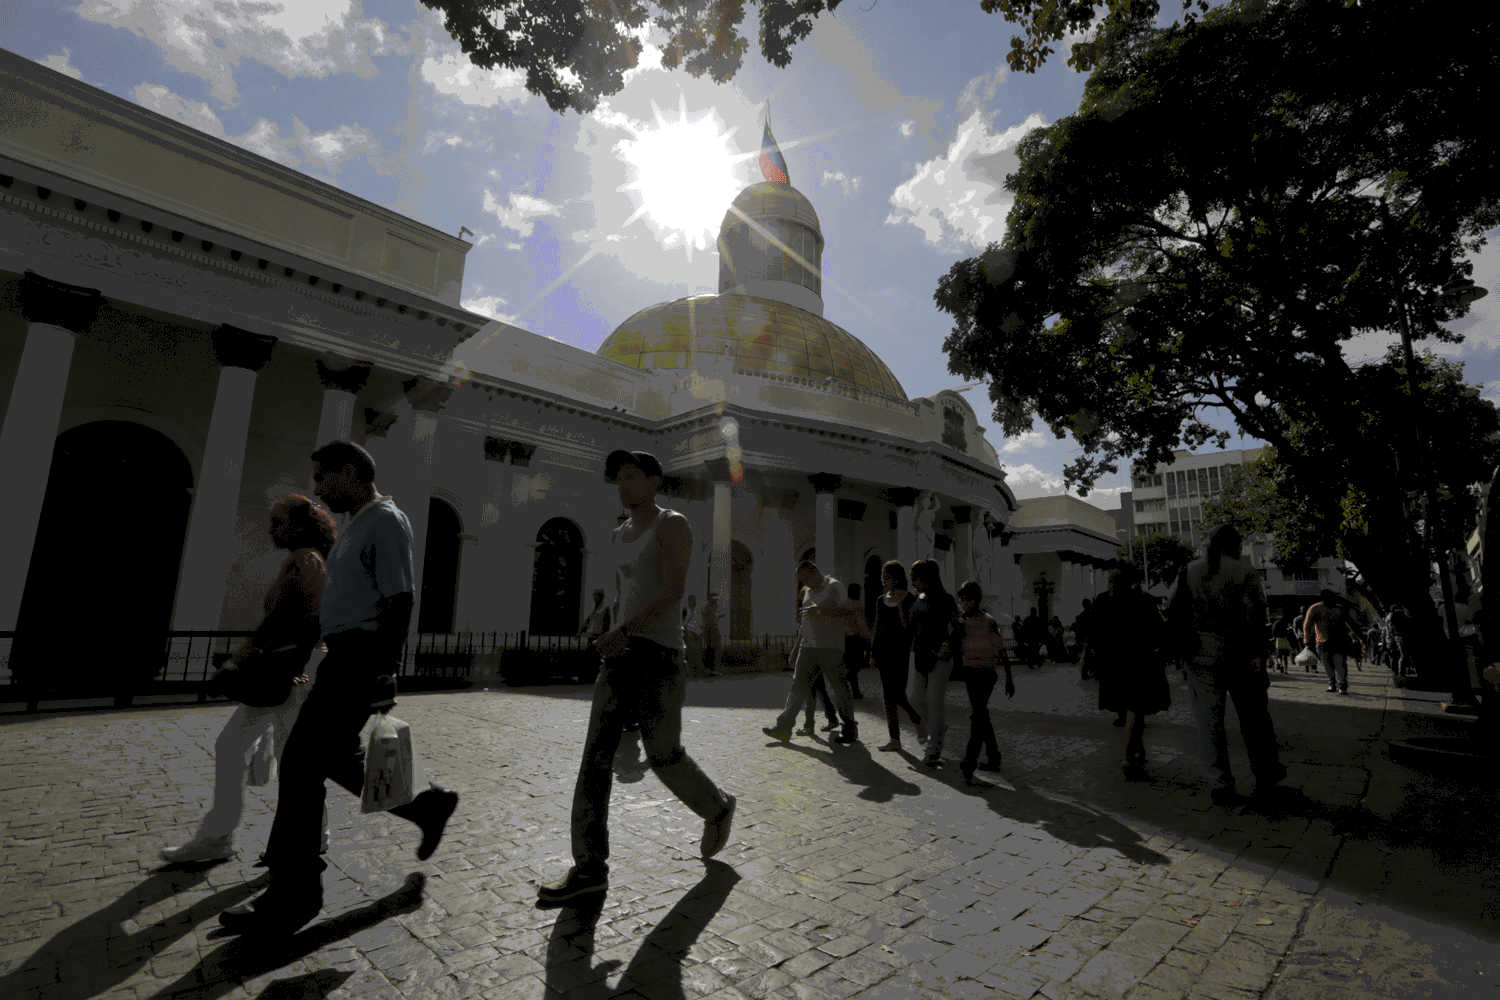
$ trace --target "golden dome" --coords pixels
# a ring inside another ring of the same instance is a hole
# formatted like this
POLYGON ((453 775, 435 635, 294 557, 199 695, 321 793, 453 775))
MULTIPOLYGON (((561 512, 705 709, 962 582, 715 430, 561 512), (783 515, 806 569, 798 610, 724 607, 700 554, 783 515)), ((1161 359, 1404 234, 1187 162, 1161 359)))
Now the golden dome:
POLYGON ((597 354, 637 368, 686 369, 698 367, 697 357, 722 356, 727 346, 737 367, 818 379, 833 378, 852 385, 906 399, 900 383, 883 362, 858 339, 840 327, 808 311, 770 299, 732 293, 689 297, 651 306, 626 319, 599 347, 597 354))
POLYGON ((755 219, 784 219, 805 225, 817 235, 820 252, 822 248, 821 228, 817 214, 809 199, 799 191, 789 185, 767 182, 757 182, 743 189, 734 199, 721 224, 721 233, 744 224, 744 217, 755 219))

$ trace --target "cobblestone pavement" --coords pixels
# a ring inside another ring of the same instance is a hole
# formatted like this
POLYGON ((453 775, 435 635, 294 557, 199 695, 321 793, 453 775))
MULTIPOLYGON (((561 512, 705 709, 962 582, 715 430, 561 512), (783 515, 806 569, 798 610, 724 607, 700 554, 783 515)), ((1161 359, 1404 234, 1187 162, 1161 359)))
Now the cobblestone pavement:
MULTIPOLYGON (((217 705, 9 717, 0 722, 0 998, 96 997, 667 998, 1207 998, 1500 997, 1500 924, 1493 788, 1444 784, 1389 762, 1385 740, 1470 725, 1437 712, 1437 697, 1393 689, 1383 667, 1355 673, 1349 698, 1326 693, 1317 674, 1274 675, 1272 708, 1291 777, 1274 807, 1213 806, 1199 781, 1185 686, 1172 670, 1174 706, 1147 729, 1151 781, 1124 783, 1119 767, 1121 735, 1072 666, 1018 669, 1016 700, 992 699, 1005 767, 990 790, 967 789, 955 766, 968 730, 963 686, 949 689, 950 732, 941 769, 922 768, 909 732, 903 754, 873 752, 885 738, 878 699, 860 702, 865 743, 845 746, 798 736, 788 748, 761 735, 790 683, 786 673, 692 681, 684 722, 686 747, 740 801, 733 841, 715 862, 696 858, 701 825, 644 767, 633 739, 621 750, 612 806, 612 888, 587 906, 537 909, 534 886, 570 864, 567 816, 589 701, 582 687, 405 695, 395 713, 412 724, 431 775, 464 795, 441 849, 428 864, 414 861, 414 831, 384 815, 364 816, 341 789, 329 793, 334 836, 323 917, 275 944, 221 936, 216 913, 258 891, 265 872, 250 865, 269 830, 276 786, 250 792, 235 861, 163 868, 156 851, 190 834, 211 796, 213 739, 231 708, 217 705)), ((1242 746, 1231 731, 1238 776, 1250 783, 1242 746)))

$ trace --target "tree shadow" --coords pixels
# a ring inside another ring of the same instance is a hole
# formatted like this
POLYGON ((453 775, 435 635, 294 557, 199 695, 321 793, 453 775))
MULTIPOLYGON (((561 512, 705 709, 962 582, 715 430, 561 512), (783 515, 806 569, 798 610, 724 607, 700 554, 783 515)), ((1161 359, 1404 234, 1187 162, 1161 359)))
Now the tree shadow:
POLYGON ((60 1000, 84 1000, 123 982, 209 917, 254 895, 264 883, 264 877, 252 883, 239 883, 199 900, 186 909, 128 933, 122 926, 136 915, 204 882, 208 871, 220 862, 167 866, 159 869, 116 901, 61 930, 12 971, 0 978, 0 996, 24 996, 37 987, 46 987, 46 996, 60 1000))
MULTIPOLYGON (((421 908, 426 880, 422 872, 411 873, 400 888, 362 907, 318 923, 288 937, 232 936, 219 931, 207 936, 209 941, 225 943, 201 958, 199 964, 153 996, 158 1000, 175 997, 184 1000, 211 1000, 227 995, 248 981, 282 968, 396 915, 413 912, 421 908)), ((291 978, 271 984, 261 996, 272 998, 309 997, 325 996, 327 992, 312 992, 316 987, 330 990, 343 982, 342 977, 336 981, 325 972, 291 978), (294 992, 300 986, 305 992, 294 992)))
POLYGON ((707 860, 705 874, 646 935, 613 988, 607 979, 620 963, 616 959, 593 965, 595 930, 603 910, 606 893, 594 893, 576 905, 565 906, 554 926, 548 944, 545 981, 551 993, 574 1000, 599 1000, 627 993, 653 1000, 688 1000, 681 974, 684 959, 742 877, 723 861, 707 860))

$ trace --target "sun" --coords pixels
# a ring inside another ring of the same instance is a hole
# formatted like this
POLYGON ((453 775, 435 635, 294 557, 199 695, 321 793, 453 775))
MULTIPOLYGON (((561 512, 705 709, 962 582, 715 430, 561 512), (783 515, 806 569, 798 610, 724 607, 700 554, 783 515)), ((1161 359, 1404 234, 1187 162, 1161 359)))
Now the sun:
POLYGON ((630 170, 630 180, 619 188, 637 201, 637 208, 626 224, 640 217, 648 222, 664 245, 683 244, 688 254, 715 245, 723 214, 744 183, 736 172, 745 159, 730 142, 737 128, 727 129, 713 108, 689 120, 685 98, 679 94, 678 118, 669 122, 653 100, 654 123, 646 126, 627 125, 633 136, 616 144, 616 153, 630 170))

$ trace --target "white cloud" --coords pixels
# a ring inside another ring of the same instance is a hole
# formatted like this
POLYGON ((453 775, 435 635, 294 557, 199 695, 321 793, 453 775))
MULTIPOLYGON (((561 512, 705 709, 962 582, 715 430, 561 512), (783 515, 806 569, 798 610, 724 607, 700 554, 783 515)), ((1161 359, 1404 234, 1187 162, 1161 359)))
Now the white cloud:
POLYGON ((344 125, 324 132, 314 133, 297 118, 293 117, 293 135, 289 138, 282 137, 277 124, 261 117, 248 132, 238 136, 227 136, 222 122, 207 103, 187 100, 163 85, 143 83, 136 87, 134 98, 142 106, 209 134, 232 142, 258 154, 296 168, 321 168, 336 174, 339 166, 356 155, 378 153, 381 145, 370 130, 354 125, 344 125))
POLYGON ((492 107, 500 103, 515 104, 525 100, 529 95, 525 88, 525 75, 523 71, 504 68, 497 70, 486 70, 475 65, 461 51, 448 53, 441 58, 427 57, 420 67, 421 77, 439 93, 454 97, 463 104, 482 107, 492 107))
POLYGON ((240 59, 254 59, 288 76, 321 78, 347 71, 366 78, 378 72, 371 57, 406 50, 406 41, 398 35, 391 35, 384 21, 364 18, 359 0, 146 0, 84 0, 76 10, 84 19, 125 29, 156 44, 168 64, 181 71, 201 77, 209 83, 211 96, 225 105, 234 105, 240 96, 233 76, 240 59))
POLYGON ((489 316, 502 322, 513 323, 513 319, 502 311, 502 307, 508 305, 508 300, 498 295, 478 295, 474 297, 462 300, 460 304, 462 308, 468 311, 489 316))
POLYGON ((1109 486, 1097 486, 1091 489, 1087 497, 1080 497, 1078 489, 1064 489, 1064 479, 1060 472, 1050 472, 1032 463, 1008 464, 1004 465, 1006 481, 1018 499, 1028 499, 1065 494, 1081 499, 1103 510, 1118 510, 1122 493, 1131 489, 1129 485, 1109 486))
POLYGON ((975 108, 959 128, 946 153, 919 165, 912 176, 895 190, 889 199, 894 208, 887 218, 887 224, 909 223, 922 231, 927 242, 967 244, 978 247, 1000 240, 1013 198, 1003 187, 1005 176, 1018 168, 1017 147, 1026 134, 1047 123, 1040 113, 1032 113, 1022 123, 997 133, 991 130, 987 113, 975 108))
POLYGON ((858 190, 862 179, 857 176, 851 177, 842 172, 833 172, 824 170, 822 177, 824 185, 835 184, 839 185, 845 195, 858 190))
POLYGON ((514 192, 510 193, 508 203, 498 202, 487 188, 484 193, 483 210, 494 214, 502 226, 515 232, 524 238, 530 237, 535 229, 532 219, 543 216, 561 216, 561 207, 529 194, 514 192))
POLYGON ((1042 434, 1034 430, 1029 430, 1013 438, 1008 438, 1000 450, 1002 454, 1014 454, 1027 449, 1044 445, 1046 440, 1042 434))
POLYGON ((899 131, 903 137, 911 137, 914 133, 916 123, 912 120, 905 120, 899 124, 899 131))
POLYGON ((43 65, 78 80, 82 80, 82 73, 70 63, 70 53, 68 47, 62 47, 60 54, 51 55, 38 61, 43 65))

